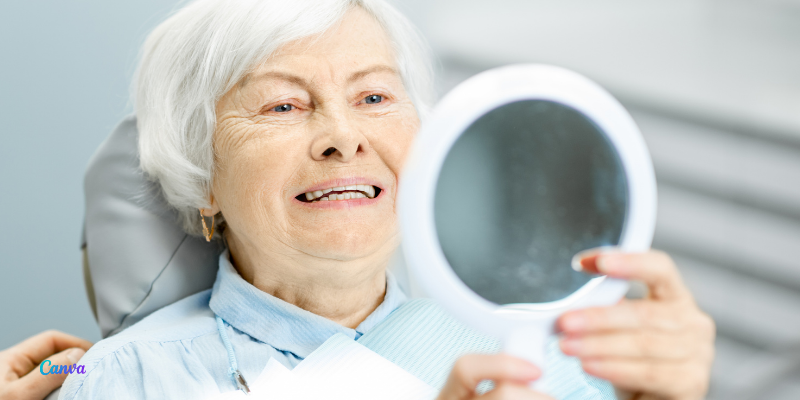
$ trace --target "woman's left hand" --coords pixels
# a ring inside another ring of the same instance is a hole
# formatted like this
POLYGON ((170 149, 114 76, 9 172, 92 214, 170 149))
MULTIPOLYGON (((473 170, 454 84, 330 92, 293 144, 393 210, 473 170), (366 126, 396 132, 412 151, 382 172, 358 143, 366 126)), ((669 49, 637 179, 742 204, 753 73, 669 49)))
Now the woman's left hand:
POLYGON ((608 253, 585 258, 580 262, 586 272, 596 272, 618 278, 643 281, 649 289, 648 297, 636 300, 624 300, 615 306, 572 311, 564 314, 558 321, 558 326, 565 336, 561 342, 561 349, 565 354, 579 357, 586 373, 610 381, 616 388, 637 394, 634 399, 702 400, 707 392, 714 351, 715 326, 713 320, 698 308, 693 297, 684 284, 672 259, 663 252, 651 251, 639 254, 608 253))

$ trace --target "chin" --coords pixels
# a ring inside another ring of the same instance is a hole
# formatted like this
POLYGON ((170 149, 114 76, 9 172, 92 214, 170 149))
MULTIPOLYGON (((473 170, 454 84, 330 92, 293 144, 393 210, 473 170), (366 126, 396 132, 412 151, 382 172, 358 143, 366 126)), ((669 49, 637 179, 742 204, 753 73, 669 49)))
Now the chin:
POLYGON ((314 249, 308 252, 323 258, 328 258, 343 261, 350 261, 370 256, 378 252, 384 252, 391 253, 398 245, 396 237, 392 232, 375 232, 375 230, 363 229, 351 229, 357 227, 353 227, 347 231, 339 230, 331 230, 324 232, 316 232, 312 235, 316 236, 312 241, 314 249))

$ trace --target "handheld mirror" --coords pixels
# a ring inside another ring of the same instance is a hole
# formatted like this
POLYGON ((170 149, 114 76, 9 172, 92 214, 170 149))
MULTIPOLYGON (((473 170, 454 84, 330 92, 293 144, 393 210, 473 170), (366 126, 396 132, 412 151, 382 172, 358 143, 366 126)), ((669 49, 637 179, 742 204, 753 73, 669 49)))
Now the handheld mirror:
POLYGON ((517 65, 486 71, 460 84, 439 103, 419 133, 401 183, 400 210, 406 259, 424 291, 459 319, 478 330, 504 340, 504 351, 529 360, 546 371, 544 352, 545 339, 554 332, 554 323, 558 316, 569 309, 614 304, 623 297, 628 287, 627 282, 576 271, 571 267, 575 254, 589 249, 612 246, 624 251, 647 251, 654 231, 656 204, 655 180, 650 157, 637 127, 625 109, 602 88, 578 74, 556 67, 537 65, 517 65))

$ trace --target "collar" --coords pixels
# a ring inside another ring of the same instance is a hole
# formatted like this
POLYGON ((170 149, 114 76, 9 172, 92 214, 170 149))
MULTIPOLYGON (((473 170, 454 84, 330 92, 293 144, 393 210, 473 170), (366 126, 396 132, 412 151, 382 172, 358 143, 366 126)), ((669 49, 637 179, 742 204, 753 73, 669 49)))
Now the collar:
POLYGON ((354 329, 348 328, 282 300, 260 290, 243 279, 234 268, 229 259, 229 251, 225 250, 220 257, 217 278, 213 287, 209 306, 213 312, 234 328, 257 340, 270 345, 278 350, 291 352, 302 360, 337 332, 355 340, 375 326, 407 300, 392 274, 387 271, 386 282, 386 293, 383 302, 360 324, 354 329))

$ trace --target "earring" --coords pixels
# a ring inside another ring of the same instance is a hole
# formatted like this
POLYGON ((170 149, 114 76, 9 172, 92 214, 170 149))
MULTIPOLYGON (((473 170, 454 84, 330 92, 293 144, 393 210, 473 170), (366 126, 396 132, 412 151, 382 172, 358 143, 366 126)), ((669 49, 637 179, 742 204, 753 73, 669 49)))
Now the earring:
POLYGON ((201 209, 200 213, 203 230, 203 235, 204 235, 207 242, 210 242, 212 237, 213 237, 215 227, 214 224, 214 216, 212 216, 211 229, 209 230, 206 224, 204 215, 203 214, 201 209))

